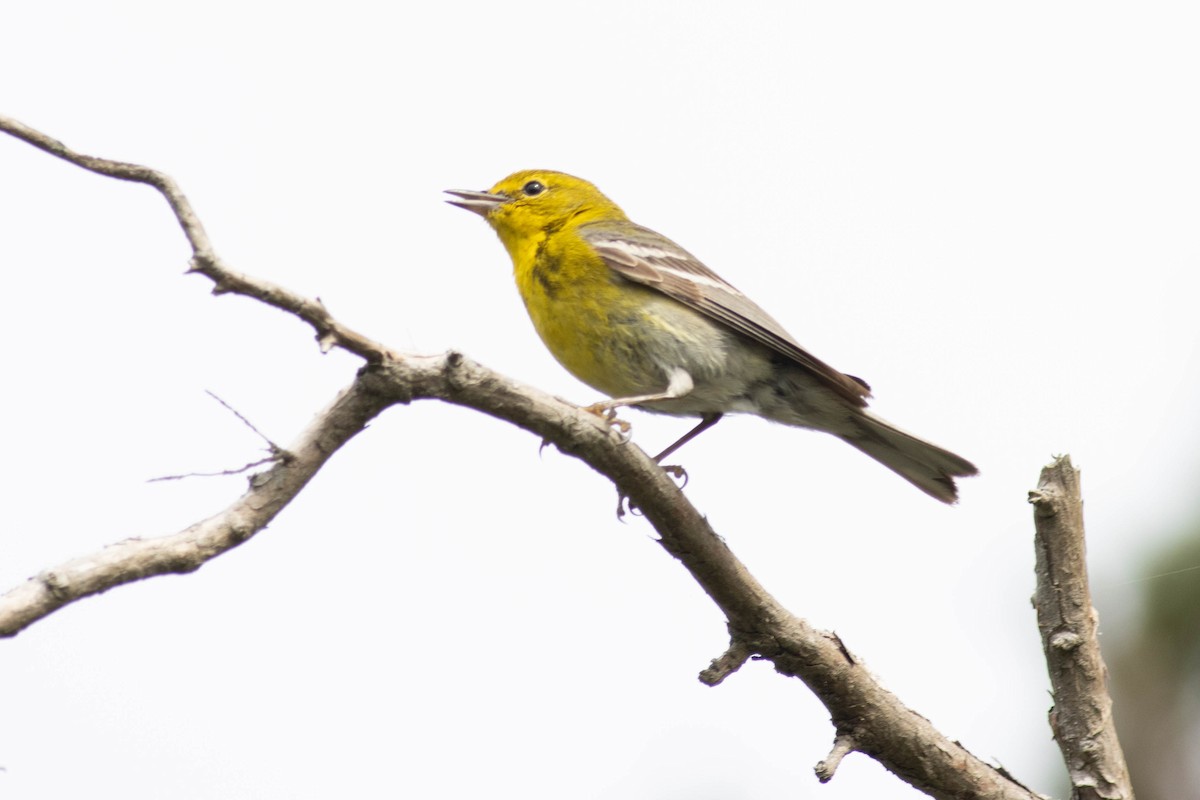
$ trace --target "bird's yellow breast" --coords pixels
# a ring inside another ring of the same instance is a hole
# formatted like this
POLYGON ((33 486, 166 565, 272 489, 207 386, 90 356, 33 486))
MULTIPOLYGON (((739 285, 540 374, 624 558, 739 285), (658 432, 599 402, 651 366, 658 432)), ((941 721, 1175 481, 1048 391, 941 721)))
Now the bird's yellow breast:
POLYGON ((665 377, 655 353, 658 340, 676 336, 658 313, 665 304, 675 304, 670 298, 616 276, 586 241, 568 229, 533 238, 524 237, 510 248, 518 289, 537 332, 554 357, 578 379, 613 397, 662 391, 665 377))

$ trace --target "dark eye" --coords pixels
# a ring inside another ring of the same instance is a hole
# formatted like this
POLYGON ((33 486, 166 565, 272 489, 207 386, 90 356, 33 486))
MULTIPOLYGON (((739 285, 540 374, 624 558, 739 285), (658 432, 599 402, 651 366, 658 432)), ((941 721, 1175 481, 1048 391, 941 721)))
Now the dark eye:
POLYGON ((546 188, 540 181, 533 180, 525 184, 522 189, 523 193, 528 196, 534 196, 544 192, 546 188))

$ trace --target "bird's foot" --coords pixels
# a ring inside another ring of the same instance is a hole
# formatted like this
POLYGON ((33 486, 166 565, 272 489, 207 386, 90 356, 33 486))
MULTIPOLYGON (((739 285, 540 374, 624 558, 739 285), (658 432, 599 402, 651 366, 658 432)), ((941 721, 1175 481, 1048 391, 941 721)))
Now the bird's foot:
POLYGON ((688 474, 685 468, 679 465, 660 465, 663 470, 674 478, 680 481, 679 486, 681 490, 686 487, 688 480, 688 474))
POLYGON ((632 427, 630 423, 618 418, 616 408, 603 403, 596 403, 583 409, 601 418, 612 428, 617 435, 620 444, 625 444, 630 440, 632 427))
MULTIPOLYGON (((618 489, 618 499, 617 516, 618 520, 624 521, 624 517, 628 513, 638 516, 642 516, 641 510, 631 498, 623 492, 618 489)), ((667 465, 661 467, 664 471, 675 479, 680 481, 679 487, 680 491, 687 485, 688 479, 687 471, 680 465, 667 465)))
POLYGON ((618 489, 618 504, 616 513, 618 520, 623 522, 627 512, 636 516, 642 516, 642 513, 638 507, 629 497, 618 489))

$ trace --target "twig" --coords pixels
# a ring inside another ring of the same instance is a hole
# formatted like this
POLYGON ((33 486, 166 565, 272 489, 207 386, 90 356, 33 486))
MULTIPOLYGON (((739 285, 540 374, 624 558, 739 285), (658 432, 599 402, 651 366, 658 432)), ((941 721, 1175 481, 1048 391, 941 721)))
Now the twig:
POLYGON ((221 405, 266 443, 269 455, 265 457, 239 467, 213 472, 195 472, 151 478, 146 482, 161 482, 179 480, 194 477, 221 477, 238 475, 262 465, 278 461, 285 461, 293 457, 288 451, 279 446, 262 432, 248 419, 220 397, 210 390, 204 390, 207 394, 221 405))
POLYGON ((212 472, 195 472, 155 477, 147 480, 148 483, 173 481, 196 477, 226 477, 242 474, 259 466, 283 460, 283 456, 279 453, 272 454, 253 462, 248 463, 240 467, 212 472))
POLYGON ((247 418, 219 396, 210 390, 204 390, 208 395, 231 413, 247 427, 262 439, 267 445, 269 450, 274 453, 280 453, 284 451, 261 431, 247 418))
POLYGON ((709 667, 701 671, 698 679, 707 686, 715 686, 719 684, 726 678, 738 670, 754 653, 753 647, 735 636, 726 651, 720 656, 712 661, 709 667))
POLYGON ((1079 474, 1067 456, 1059 457, 1042 470, 1037 490, 1028 493, 1034 508, 1037 587, 1035 605, 1055 702, 1049 721, 1066 763, 1074 791, 1073 797, 1082 800, 1132 800, 1134 794, 1112 716, 1112 703, 1106 687, 1107 675, 1097 636, 1097 615, 1091 601, 1087 575, 1083 514, 1079 474))
POLYGON ((852 735, 845 734, 839 734, 836 738, 832 749, 828 756, 816 765, 814 769, 820 783, 828 783, 833 777, 838 767, 845 756, 856 749, 856 742, 852 735))

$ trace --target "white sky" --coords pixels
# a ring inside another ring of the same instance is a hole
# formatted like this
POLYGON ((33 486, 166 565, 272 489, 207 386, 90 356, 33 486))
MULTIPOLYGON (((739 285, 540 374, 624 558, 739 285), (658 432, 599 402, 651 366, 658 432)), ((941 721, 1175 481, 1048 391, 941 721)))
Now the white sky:
MULTIPOLYGON (((592 179, 637 220, 678 241, 762 304, 819 357, 872 383, 878 413, 973 460, 983 471, 947 509, 836 440, 743 417, 726 421, 682 451, 690 497, 752 570, 791 610, 840 635, 901 698, 979 756, 996 759, 1041 791, 1061 793, 1034 615, 1029 489, 1052 454, 1068 452, 1082 468, 1096 581, 1132 581, 1157 538, 1195 508, 1200 385, 1196 308, 1200 205, 1200 13, 1189 3, 822 4, 764 3, 428 3, 165 3, 70 0, 6 8, 0 31, 0 111, 86 151, 160 167, 180 181, 230 264, 322 299, 344 323, 414 354, 458 348, 504 373, 583 403, 598 400, 545 353, 520 307, 503 249, 480 220, 442 203, 442 188, 485 188, 516 168, 553 167, 592 179)), ((490 418, 432 402, 394 409, 344 450, 265 534, 188 577, 155 579, 70 606, 0 647, 0 797, 161 798, 491 797, 506 798, 904 798, 920 796, 863 756, 851 756, 828 787, 810 772, 833 740, 827 715, 802 685, 755 663, 713 690, 694 677, 727 643, 720 614, 638 521, 616 523, 614 490, 581 464, 490 418)), ((209 297, 205 279, 183 276, 186 244, 156 193, 84 173, 5 137, 0 140, 0 258, 7 284, 0 587, 121 538, 171 533, 220 509, 242 490, 242 478, 145 484, 151 476, 234 467, 259 457, 259 441, 203 393, 212 389, 284 444, 354 375, 354 358, 320 354, 300 323, 244 299, 209 297)), ((631 413, 636 441, 652 453, 692 423, 631 413)), ((1131 620, 1119 591, 1101 612, 1109 635, 1131 620)))

